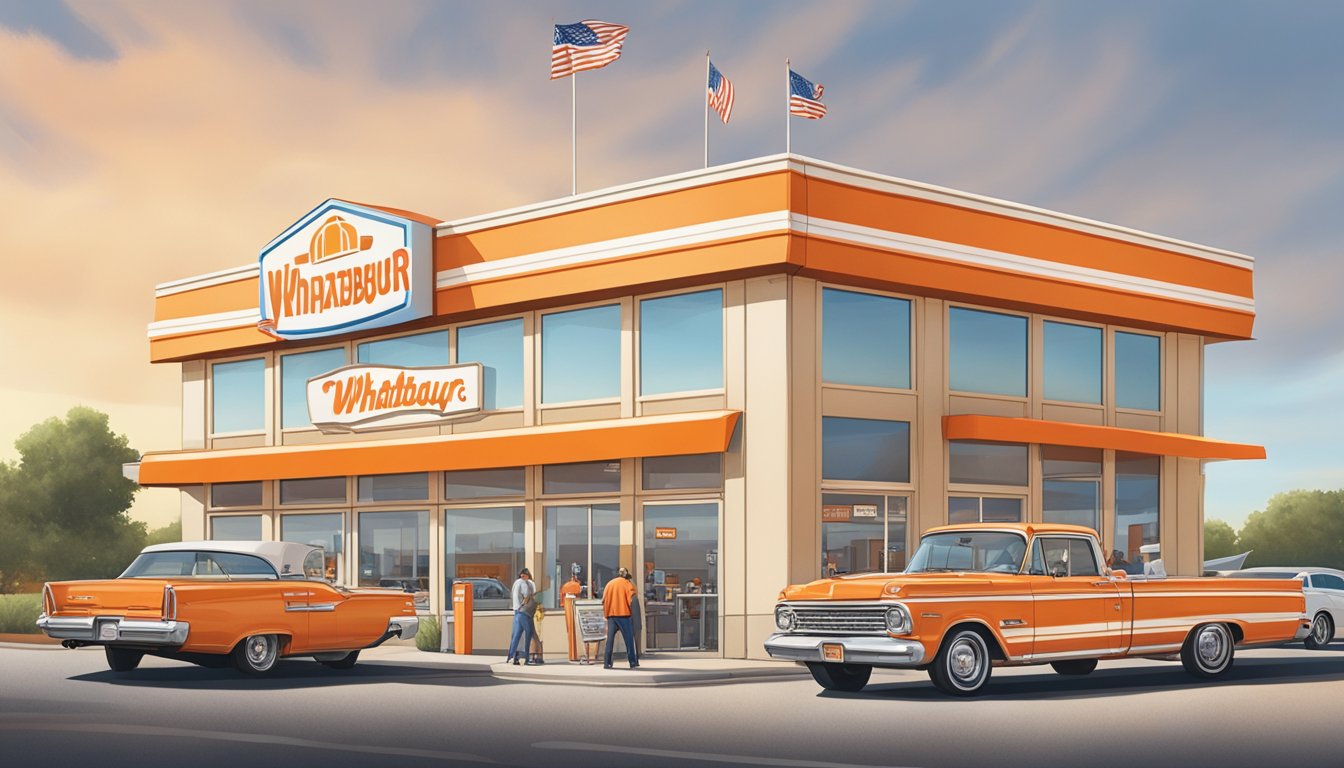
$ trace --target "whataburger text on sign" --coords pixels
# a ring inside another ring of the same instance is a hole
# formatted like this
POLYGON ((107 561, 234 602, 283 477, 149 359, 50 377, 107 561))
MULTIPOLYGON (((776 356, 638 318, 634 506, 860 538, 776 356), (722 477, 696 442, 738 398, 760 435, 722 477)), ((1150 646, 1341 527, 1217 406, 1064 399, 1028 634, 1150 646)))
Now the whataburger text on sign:
POLYGON ((310 379, 306 385, 310 421, 324 432, 341 432, 433 422, 477 412, 482 408, 482 366, 478 363, 441 367, 407 367, 364 365, 346 366, 310 379))
POLYGON ((432 230, 427 224, 368 207, 330 199, 299 220, 262 250, 260 257, 260 330, 279 339, 305 339, 402 323, 430 315, 433 307, 432 230))

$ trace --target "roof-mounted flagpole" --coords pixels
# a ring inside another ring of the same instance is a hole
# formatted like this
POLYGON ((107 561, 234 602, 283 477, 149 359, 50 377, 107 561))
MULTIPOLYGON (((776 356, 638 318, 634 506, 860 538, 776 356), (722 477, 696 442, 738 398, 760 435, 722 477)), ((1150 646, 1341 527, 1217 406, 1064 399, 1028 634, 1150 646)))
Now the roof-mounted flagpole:
POLYGON ((791 85, 790 78, 791 66, 790 59, 786 58, 786 95, 785 104, 786 108, 785 112, 786 118, 786 154, 791 153, 791 125, 789 103, 791 95, 791 85))
POLYGON ((572 181, 571 196, 577 195, 577 132, 576 89, 577 71, 570 75, 571 82, 572 146, 572 181))
POLYGON ((709 122, 708 115, 709 111, 708 92, 710 73, 710 50, 707 49, 706 54, 705 87, 704 122, 704 168, 708 168, 709 142, 709 135, 708 128, 709 122))

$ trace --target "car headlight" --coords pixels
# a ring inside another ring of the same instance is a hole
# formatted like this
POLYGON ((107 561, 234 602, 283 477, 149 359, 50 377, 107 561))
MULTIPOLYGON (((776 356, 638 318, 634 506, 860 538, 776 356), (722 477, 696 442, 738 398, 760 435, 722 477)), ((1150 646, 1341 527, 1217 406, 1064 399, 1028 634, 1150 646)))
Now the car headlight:
POLYGON ((892 634, 908 634, 911 630, 911 617, 907 610, 901 606, 890 606, 885 613, 885 623, 888 632, 892 634))
POLYGON ((795 625, 795 615, 792 609, 787 606, 778 606, 775 611, 775 620, 777 628, 781 631, 791 631, 795 625))

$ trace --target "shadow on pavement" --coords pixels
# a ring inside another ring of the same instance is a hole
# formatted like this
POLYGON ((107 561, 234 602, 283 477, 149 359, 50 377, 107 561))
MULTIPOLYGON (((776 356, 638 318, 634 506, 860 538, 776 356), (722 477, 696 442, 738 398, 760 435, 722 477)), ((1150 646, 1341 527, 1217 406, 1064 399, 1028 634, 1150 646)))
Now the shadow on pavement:
POLYGON ((153 666, 122 673, 107 670, 70 677, 71 681, 108 684, 132 687, 233 690, 266 690, 331 687, 388 683, 474 688, 503 684, 486 673, 383 663, 360 664, 349 670, 331 670, 314 662, 302 660, 286 661, 281 660, 269 674, 254 677, 245 676, 231 668, 211 669, 193 665, 153 666))

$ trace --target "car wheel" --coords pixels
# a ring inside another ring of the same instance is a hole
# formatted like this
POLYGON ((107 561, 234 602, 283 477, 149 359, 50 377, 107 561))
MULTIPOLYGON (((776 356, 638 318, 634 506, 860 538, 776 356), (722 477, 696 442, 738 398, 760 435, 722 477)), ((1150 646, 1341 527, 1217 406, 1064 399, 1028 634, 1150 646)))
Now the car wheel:
POLYGON ((1211 623, 1197 626, 1190 634, 1183 645, 1180 655, 1182 663, 1187 672, 1197 677, 1206 678, 1213 678, 1223 675, 1232 665, 1234 652, 1232 635, 1225 624, 1211 623))
POLYGON ((349 653, 343 657, 338 659, 319 659, 319 663, 331 669, 345 670, 353 668, 357 661, 360 652, 357 650, 349 653))
POLYGON ((1334 630, 1334 625, 1329 615, 1323 611, 1314 616, 1310 632, 1304 643, 1306 649, 1317 650, 1325 648, 1333 640, 1334 630))
POLYGON ((112 671, 119 672, 126 672, 136 669, 144 656, 144 651, 104 646, 107 664, 112 671))
POLYGON ((991 659, 985 639, 976 630, 964 629, 954 633, 945 639, 930 669, 930 674, 935 685, 943 692, 959 696, 971 696, 980 693, 991 675, 991 659))
POLYGON ((1095 670, 1098 663, 1096 659, 1078 659, 1052 662, 1051 665, 1056 672, 1061 675, 1078 676, 1089 674, 1095 670))
POLYGON ((871 665, 812 662, 806 662, 809 670, 817 683, 827 690, 850 692, 860 691, 869 681, 872 669, 871 665))
POLYGON ((241 641, 232 653, 235 666, 238 670, 246 674, 262 674, 271 670, 274 666, 278 657, 279 641, 276 635, 261 634, 250 636, 241 641))

